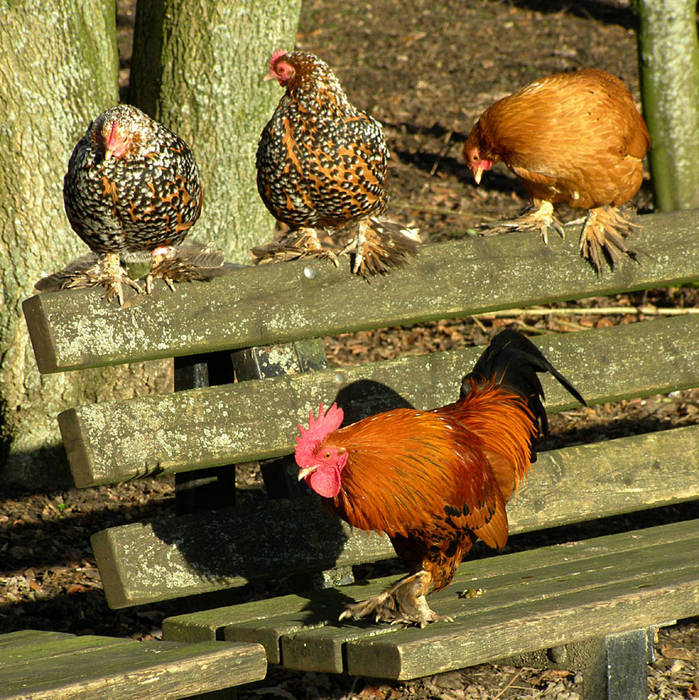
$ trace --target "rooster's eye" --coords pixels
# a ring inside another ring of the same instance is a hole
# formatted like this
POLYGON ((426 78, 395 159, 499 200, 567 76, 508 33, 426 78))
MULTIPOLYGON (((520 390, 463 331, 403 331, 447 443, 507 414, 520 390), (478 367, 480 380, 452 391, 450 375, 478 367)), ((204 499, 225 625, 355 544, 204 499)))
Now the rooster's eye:
POLYGON ((326 450, 324 453, 324 459, 329 459, 332 455, 331 451, 330 450, 326 450))

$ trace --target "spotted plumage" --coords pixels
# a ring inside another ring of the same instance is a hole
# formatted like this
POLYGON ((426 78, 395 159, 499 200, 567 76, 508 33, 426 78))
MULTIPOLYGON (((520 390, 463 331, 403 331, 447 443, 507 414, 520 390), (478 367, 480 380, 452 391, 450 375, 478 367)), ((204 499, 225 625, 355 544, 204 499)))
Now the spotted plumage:
POLYGON ((272 117, 263 130, 257 152, 257 186, 264 203, 277 220, 291 227, 293 244, 280 246, 262 247, 252 252, 259 258, 271 257, 282 258, 329 254, 328 250, 320 243, 316 229, 327 229, 339 243, 344 234, 352 236, 346 249, 355 251, 355 272, 384 272, 392 265, 399 264, 408 253, 414 251, 415 241, 410 238, 411 231, 384 225, 377 217, 385 211, 387 203, 386 182, 389 153, 380 123, 351 104, 335 75, 324 61, 309 53, 276 51, 272 57, 266 79, 275 79, 286 89, 272 117))
POLYGON ((119 105, 100 114, 90 125, 73 150, 64 180, 64 201, 66 213, 73 229, 100 259, 95 269, 64 286, 88 286, 98 284, 107 286, 109 296, 117 296, 123 303, 122 282, 138 288, 121 267, 119 257, 124 253, 146 251, 153 255, 152 275, 157 275, 164 257, 171 255, 174 247, 181 243, 199 216, 201 210, 202 194, 197 165, 187 144, 168 129, 133 106, 119 105))

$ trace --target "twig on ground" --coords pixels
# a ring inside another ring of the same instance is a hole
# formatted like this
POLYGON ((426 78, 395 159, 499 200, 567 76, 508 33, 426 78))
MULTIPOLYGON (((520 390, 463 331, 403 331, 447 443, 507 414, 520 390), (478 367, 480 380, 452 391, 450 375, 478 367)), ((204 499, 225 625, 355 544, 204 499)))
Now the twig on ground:
POLYGON ((472 316, 482 318, 504 317, 524 315, 531 316, 560 315, 603 315, 626 314, 659 315, 682 315, 699 313, 699 308, 659 308, 652 305, 643 305, 639 306, 580 307, 544 308, 539 307, 506 309, 482 313, 472 316))

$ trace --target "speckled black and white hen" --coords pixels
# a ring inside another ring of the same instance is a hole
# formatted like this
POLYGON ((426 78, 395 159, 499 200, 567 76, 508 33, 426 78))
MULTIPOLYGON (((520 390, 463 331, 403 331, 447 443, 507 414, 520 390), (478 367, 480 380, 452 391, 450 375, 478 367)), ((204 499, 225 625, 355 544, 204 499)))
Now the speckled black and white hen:
POLYGON ((417 233, 380 217, 387 205, 386 181, 389 153, 380 123, 350 103, 335 75, 325 62, 312 54, 299 51, 287 52, 281 50, 274 53, 265 79, 276 79, 286 90, 272 117, 263 130, 257 152, 257 185, 262 199, 275 218, 292 228, 290 233, 280 242, 253 249, 253 254, 262 261, 269 259, 286 259, 311 255, 336 257, 319 240, 319 230, 329 233, 335 244, 347 243, 340 252, 354 252, 353 271, 363 274, 383 273, 393 266, 403 263, 408 255, 416 251, 417 233))
POLYGON ((123 301, 122 283, 140 290, 140 286, 128 276, 119 259, 125 253, 148 252, 151 257, 150 271, 146 279, 146 291, 150 293, 153 277, 162 277, 172 288, 172 282, 199 278, 195 266, 183 265, 175 254, 175 247, 181 243, 201 212, 202 194, 197 165, 188 145, 174 133, 133 106, 119 105, 100 114, 91 124, 73 150, 64 180, 64 201, 66 213, 73 229, 99 258, 94 266, 66 277, 62 287, 106 286, 108 297, 123 301))

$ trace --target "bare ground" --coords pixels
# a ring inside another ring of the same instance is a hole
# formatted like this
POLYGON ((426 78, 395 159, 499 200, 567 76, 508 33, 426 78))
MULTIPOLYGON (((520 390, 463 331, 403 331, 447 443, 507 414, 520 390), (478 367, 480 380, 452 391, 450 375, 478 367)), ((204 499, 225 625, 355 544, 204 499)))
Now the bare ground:
MULTIPOLYGON (((392 154, 390 212, 395 218, 418 225, 430 241, 473 234, 476 223, 517 214, 527 202, 522 188, 505 168, 489 174, 477 189, 461 159, 461 145, 476 118, 491 102, 532 79, 551 72, 587 66, 601 67, 622 77, 639 98, 633 17, 626 2, 584 0, 576 3, 526 0, 411 0, 410 4, 389 0, 337 3, 326 0, 305 0, 296 46, 319 54, 335 68, 351 99, 383 122, 392 154)), ((172 514, 175 505, 172 478, 105 487, 38 493, 28 490, 3 491, 0 508, 0 632, 29 628, 158 639, 162 618, 184 610, 178 601, 119 611, 108 610, 88 539, 96 530, 145 518, 172 514)), ((513 324, 528 333, 563 332, 641 320, 656 309, 697 307, 697 290, 686 288, 645 292, 551 306, 550 313, 520 313, 508 318, 449 320, 405 328, 349 334, 325 340, 329 360, 338 365, 388 358, 400 353, 440 350, 484 343, 500 328, 513 324)), ((242 689, 240 697, 383 699, 579 698, 582 680, 573 673, 484 665, 405 683, 319 674, 301 674, 272 669, 266 680, 242 689)), ((554 416, 547 447, 696 423, 699 415, 698 390, 609 404, 554 416)), ((660 630, 657 659, 649 668, 649 698, 699 697, 699 627, 694 619, 660 630)), ((696 516, 696 505, 656 510, 634 524, 632 516, 600 523, 600 532, 696 516)), ((122 81, 126 86, 134 0, 119 1, 120 47, 123 59, 122 81)), ((259 474, 247 468, 236 476, 243 495, 260 496, 259 474)), ((240 600, 282 592, 273 586, 242 589, 234 595, 240 600)), ((642 211, 653 210, 648 182, 633 202, 642 211)), ((598 534, 569 529, 564 533, 543 533, 542 538, 573 538, 598 534)), ((509 549, 536 545, 536 537, 513 537, 509 549)), ((261 72, 267 57, 260 57, 261 72)))

